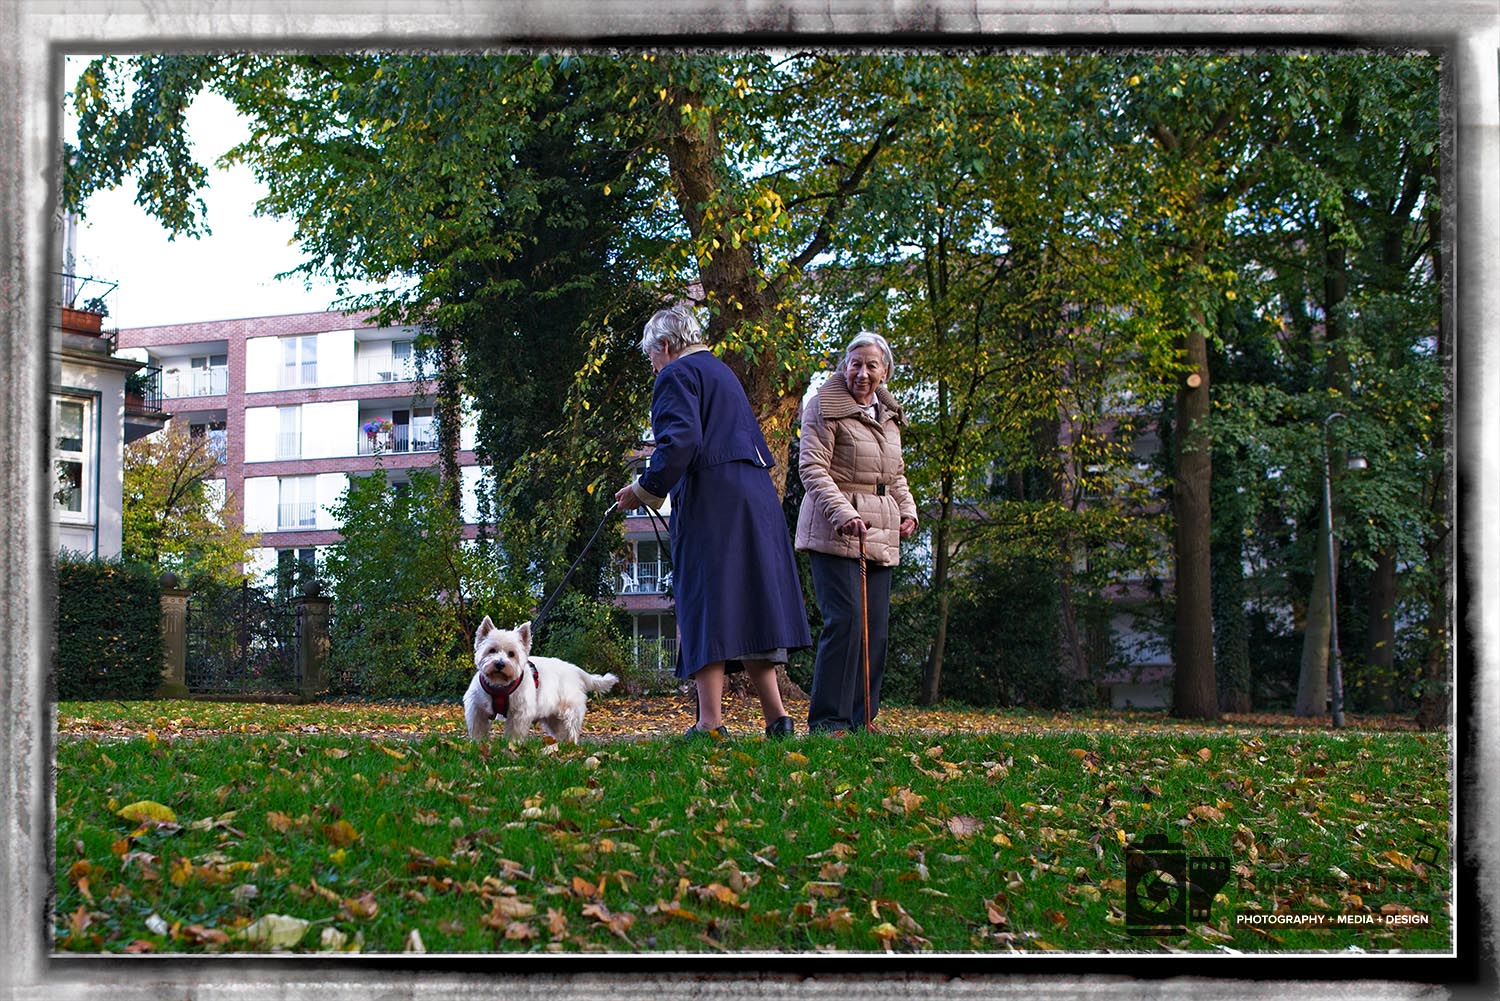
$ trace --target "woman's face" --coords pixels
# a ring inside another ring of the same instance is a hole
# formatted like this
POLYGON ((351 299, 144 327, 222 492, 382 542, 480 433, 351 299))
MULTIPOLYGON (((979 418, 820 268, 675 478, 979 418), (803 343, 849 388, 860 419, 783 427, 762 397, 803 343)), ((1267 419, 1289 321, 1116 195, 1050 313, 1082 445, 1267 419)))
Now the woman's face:
POLYGON ((659 343, 647 351, 647 355, 651 363, 654 372, 659 373, 672 359, 670 352, 663 344, 659 343))
POLYGON ((866 344, 855 349, 847 356, 845 364, 845 375, 846 383, 852 395, 863 402, 874 394, 876 388, 884 382, 888 375, 885 369, 884 355, 880 348, 873 344, 866 344))

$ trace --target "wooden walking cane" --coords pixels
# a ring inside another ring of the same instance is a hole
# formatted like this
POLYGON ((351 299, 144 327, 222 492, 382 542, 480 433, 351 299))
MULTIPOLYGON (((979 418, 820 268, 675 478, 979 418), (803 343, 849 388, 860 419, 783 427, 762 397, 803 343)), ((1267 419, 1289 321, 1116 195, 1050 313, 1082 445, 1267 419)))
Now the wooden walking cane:
POLYGON ((865 535, 860 533, 860 577, 862 628, 862 662, 865 726, 866 731, 871 729, 873 721, 871 710, 870 687, 869 629, 868 614, 867 569, 865 553, 865 535))

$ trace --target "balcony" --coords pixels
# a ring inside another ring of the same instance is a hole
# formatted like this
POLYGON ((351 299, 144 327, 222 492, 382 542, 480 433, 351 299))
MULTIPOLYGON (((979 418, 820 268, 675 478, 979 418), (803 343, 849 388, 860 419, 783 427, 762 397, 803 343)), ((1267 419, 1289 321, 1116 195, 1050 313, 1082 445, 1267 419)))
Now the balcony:
POLYGON ((170 399, 225 395, 227 391, 227 367, 217 367, 206 370, 198 369, 187 373, 173 368, 167 371, 162 386, 162 392, 165 397, 170 399))
POLYGON ((621 584, 617 594, 664 594, 670 583, 670 569, 668 563, 661 561, 628 563, 620 570, 621 584))
POLYGON ((164 428, 169 417, 162 409, 162 371, 159 367, 148 366, 127 376, 125 383, 124 414, 124 440, 128 444, 164 428))
POLYGON ((278 459, 299 459, 302 455, 302 437, 300 432, 281 432, 278 436, 276 455, 278 459))
POLYGON ((315 502, 296 502, 292 503, 281 503, 278 507, 278 529, 289 530, 312 528, 316 528, 316 512, 317 506, 315 502))
POLYGON ((366 455, 436 451, 438 446, 435 430, 418 428, 414 430, 408 425, 397 425, 390 432, 361 433, 358 440, 357 455, 366 455))

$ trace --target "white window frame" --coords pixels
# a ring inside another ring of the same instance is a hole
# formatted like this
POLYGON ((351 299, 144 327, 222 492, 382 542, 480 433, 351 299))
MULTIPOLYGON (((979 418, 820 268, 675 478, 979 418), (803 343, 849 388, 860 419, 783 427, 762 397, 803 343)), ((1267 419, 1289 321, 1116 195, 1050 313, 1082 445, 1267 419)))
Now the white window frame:
POLYGON ((189 361, 190 382, 189 387, 191 396, 219 395, 227 395, 227 354, 211 354, 191 357, 189 361), (219 373, 219 378, 215 378, 215 373, 219 373))
POLYGON ((302 459, 302 405, 279 406, 279 423, 276 455, 277 459, 302 459))
POLYGON ((93 459, 97 451, 94 432, 96 401, 90 398, 75 396, 54 396, 54 466, 54 475, 59 473, 64 463, 76 463, 80 469, 78 488, 79 510, 72 510, 62 505, 58 496, 62 484, 59 478, 53 493, 52 509, 59 521, 74 524, 91 524, 93 520, 93 487, 95 476, 93 459), (64 448, 62 436, 62 411, 64 406, 78 406, 80 414, 79 449, 64 448))
POLYGON ((281 358, 278 384, 280 388, 310 387, 318 385, 317 370, 317 334, 280 337, 281 358))
POLYGON ((317 528, 317 485, 316 476, 303 475, 278 478, 278 505, 276 522, 277 530, 304 530, 317 528), (296 509, 289 512, 295 517, 288 519, 289 509, 296 509))

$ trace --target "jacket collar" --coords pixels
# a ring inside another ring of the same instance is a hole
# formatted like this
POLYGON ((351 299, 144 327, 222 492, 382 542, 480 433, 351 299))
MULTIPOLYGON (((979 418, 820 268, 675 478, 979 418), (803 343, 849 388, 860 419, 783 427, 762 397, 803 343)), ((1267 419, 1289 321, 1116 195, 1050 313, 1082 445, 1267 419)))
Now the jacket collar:
MULTIPOLYGON (((863 414, 863 409, 848 391, 843 375, 836 371, 820 388, 815 397, 818 404, 820 415, 826 419, 834 419, 863 414)), ((885 414, 891 417, 900 426, 906 426, 906 421, 902 408, 893 395, 883 386, 877 386, 874 396, 885 414)))

